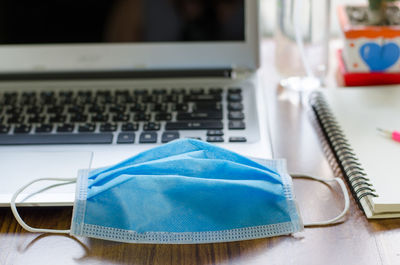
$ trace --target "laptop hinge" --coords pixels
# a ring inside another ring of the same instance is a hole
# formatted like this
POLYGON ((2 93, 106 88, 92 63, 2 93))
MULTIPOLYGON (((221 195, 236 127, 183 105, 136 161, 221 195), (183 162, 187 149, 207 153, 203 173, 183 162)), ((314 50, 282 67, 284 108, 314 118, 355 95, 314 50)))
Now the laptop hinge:
POLYGON ((177 69, 171 70, 149 70, 127 71, 98 71, 64 72, 55 72, 39 73, 35 72, 27 73, 0 73, 0 81, 11 80, 63 80, 86 79, 125 79, 158 78, 191 78, 196 77, 200 78, 204 77, 227 78, 232 78, 233 73, 232 69, 226 68, 222 69, 199 69, 181 70, 177 69))

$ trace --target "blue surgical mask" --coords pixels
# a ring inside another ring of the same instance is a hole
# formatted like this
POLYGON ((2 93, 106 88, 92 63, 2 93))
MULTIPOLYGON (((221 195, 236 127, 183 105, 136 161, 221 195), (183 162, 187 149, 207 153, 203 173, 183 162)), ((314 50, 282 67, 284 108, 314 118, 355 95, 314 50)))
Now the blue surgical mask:
MULTIPOLYGON (((56 232, 66 232, 76 236, 83 236, 130 243, 201 243, 235 241, 291 234, 304 229, 295 201, 291 177, 287 174, 285 160, 268 160, 261 164, 242 156, 211 144, 195 140, 186 139, 176 141, 160 146, 137 155, 116 165, 91 171, 80 171, 77 184, 71 229, 56 232)), ((13 199, 12 208, 17 219, 27 230, 36 232, 55 232, 52 230, 29 228, 20 218, 15 207, 16 194, 13 199)))

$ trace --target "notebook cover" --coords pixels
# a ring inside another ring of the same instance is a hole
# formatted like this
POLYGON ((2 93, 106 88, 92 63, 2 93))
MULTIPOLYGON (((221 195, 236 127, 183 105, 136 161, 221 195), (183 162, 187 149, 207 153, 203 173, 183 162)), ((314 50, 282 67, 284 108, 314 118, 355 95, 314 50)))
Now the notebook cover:
POLYGON ((360 203, 364 209, 366 215, 370 218, 400 217, 400 143, 394 141, 377 131, 377 127, 389 130, 400 130, 400 86, 393 86, 385 87, 380 87, 349 88, 343 89, 327 89, 321 92, 329 108, 362 167, 378 197, 369 196, 365 196, 360 199, 360 203))

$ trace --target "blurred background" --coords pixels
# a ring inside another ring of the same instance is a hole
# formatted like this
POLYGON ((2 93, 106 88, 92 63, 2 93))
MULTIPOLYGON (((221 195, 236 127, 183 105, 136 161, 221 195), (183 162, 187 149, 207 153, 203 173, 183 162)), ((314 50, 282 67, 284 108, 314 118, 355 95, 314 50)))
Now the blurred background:
MULTIPOLYGON (((277 11, 276 9, 278 1, 282 0, 261 0, 262 28, 264 36, 272 36, 274 32, 276 23, 276 15, 277 11)), ((354 5, 359 4, 366 4, 368 0, 331 0, 331 33, 332 37, 340 37, 340 30, 339 25, 336 14, 336 10, 338 5, 343 4, 350 4, 354 5)), ((323 16, 323 13, 320 14, 323 16)))

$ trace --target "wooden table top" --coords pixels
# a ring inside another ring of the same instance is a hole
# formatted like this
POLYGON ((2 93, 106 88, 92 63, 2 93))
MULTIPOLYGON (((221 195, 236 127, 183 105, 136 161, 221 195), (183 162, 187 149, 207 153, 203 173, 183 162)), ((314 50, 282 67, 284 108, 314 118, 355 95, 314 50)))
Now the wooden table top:
MULTIPOLYGON (((241 264, 245 265, 256 264, 308 264, 400 264, 400 219, 393 219, 374 221, 368 221, 351 197, 351 206, 347 221, 341 224, 329 227, 307 228, 302 232, 293 235, 246 241, 214 244, 182 245, 128 244, 85 238, 74 238, 70 236, 26 233, 17 223, 8 208, 0 208, 0 264, 140 264, 241 264)), ((272 139, 275 156, 287 159, 290 172, 300 172, 323 177, 341 176, 322 137, 318 127, 308 106, 294 103, 290 98, 291 94, 277 87, 278 76, 273 67, 273 42, 265 42, 263 49, 263 57, 264 65, 262 71, 266 74, 265 87, 270 93, 270 115, 272 139)), ((300 211, 305 222, 329 219, 338 214, 343 206, 343 199, 337 186, 330 188, 319 183, 303 180, 294 180, 294 186, 300 211)), ((39 209, 21 209, 21 215, 31 226, 63 229, 69 229, 71 217, 72 208, 53 208, 39 209)))

